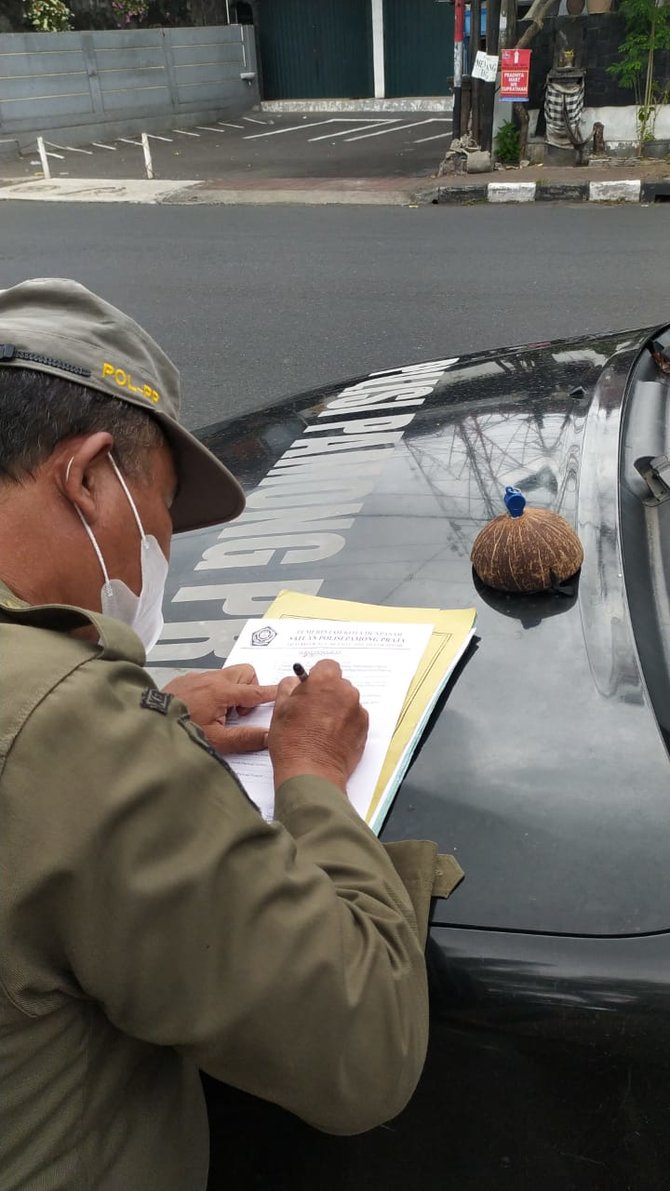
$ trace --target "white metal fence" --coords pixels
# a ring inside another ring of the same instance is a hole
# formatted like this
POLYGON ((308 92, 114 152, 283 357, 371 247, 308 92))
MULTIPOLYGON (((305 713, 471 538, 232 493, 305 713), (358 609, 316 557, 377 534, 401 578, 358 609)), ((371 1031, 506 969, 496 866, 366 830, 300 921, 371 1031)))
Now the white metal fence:
POLYGON ((0 138, 56 129, 68 129, 72 140, 77 134, 94 137, 134 121, 146 128, 177 116, 194 116, 234 105, 247 106, 257 100, 255 48, 251 26, 231 25, 223 26, 148 29, 41 34, 37 33, 0 35, 0 138))

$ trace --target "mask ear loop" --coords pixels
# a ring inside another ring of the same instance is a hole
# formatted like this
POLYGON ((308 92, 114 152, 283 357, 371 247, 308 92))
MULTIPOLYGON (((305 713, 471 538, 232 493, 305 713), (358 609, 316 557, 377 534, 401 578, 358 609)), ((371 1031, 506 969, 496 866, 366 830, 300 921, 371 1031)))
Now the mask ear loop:
MULTIPOLYGON (((86 521, 79 507, 75 505, 75 509, 90 540, 95 552, 103 574, 105 585, 106 595, 111 595, 112 589, 109 577, 102 553, 95 537, 90 527, 86 521)), ((68 463, 66 471, 66 483, 69 479, 70 471, 74 458, 72 456, 68 463)))
POLYGON ((133 513, 141 538, 142 544, 146 546, 146 536, 136 505, 125 480, 113 456, 110 454, 108 458, 124 491, 133 513))

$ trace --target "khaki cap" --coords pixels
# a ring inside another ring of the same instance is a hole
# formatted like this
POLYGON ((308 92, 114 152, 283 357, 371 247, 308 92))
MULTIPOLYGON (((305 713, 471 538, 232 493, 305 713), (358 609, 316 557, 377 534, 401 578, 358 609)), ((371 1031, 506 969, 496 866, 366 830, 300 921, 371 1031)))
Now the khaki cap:
POLYGON ((75 281, 58 278, 46 278, 27 281, 0 291, 0 366, 17 367, 52 374, 144 410, 157 420, 174 453, 179 489, 172 511, 175 532, 213 525, 235 518, 244 509, 245 499, 241 486, 224 465, 178 422, 181 396, 179 371, 152 338, 134 320, 75 281))

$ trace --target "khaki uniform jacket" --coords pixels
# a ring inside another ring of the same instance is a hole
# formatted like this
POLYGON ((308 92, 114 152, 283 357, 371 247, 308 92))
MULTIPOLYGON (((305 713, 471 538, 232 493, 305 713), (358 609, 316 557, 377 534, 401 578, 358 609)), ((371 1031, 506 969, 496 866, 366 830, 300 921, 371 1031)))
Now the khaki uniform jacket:
POLYGON ((197 1068, 290 1110, 323 1131, 357 1133, 395 1115, 410 1097, 423 1065, 427 1036, 427 993, 423 954, 409 897, 385 850, 334 786, 308 776, 285 782, 276 795, 276 823, 265 823, 228 768, 190 721, 183 703, 158 691, 143 668, 144 652, 136 636, 122 624, 75 609, 29 608, 0 585, 0 1181, 3 1191, 197 1191, 207 1186, 208 1124, 197 1068), (97 646, 70 634, 92 621, 101 635, 97 646))

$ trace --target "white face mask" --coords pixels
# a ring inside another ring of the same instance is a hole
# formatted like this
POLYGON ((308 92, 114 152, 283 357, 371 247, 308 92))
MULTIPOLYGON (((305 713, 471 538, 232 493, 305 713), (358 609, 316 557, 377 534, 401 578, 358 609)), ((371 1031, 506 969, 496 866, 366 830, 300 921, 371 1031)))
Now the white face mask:
MULTIPOLYGON (((96 553, 104 578, 104 583, 101 589, 101 610, 103 614, 127 624, 139 637, 148 653, 159 639, 164 624, 162 607, 168 571, 168 562, 156 538, 152 535, 146 535, 134 501, 123 477, 114 459, 109 455, 109 460, 125 493, 133 513, 140 534, 141 570, 141 588, 138 596, 121 579, 110 579, 102 553, 93 532, 77 506, 77 512, 96 553)), ((69 476, 71 459, 65 476, 69 476)))

